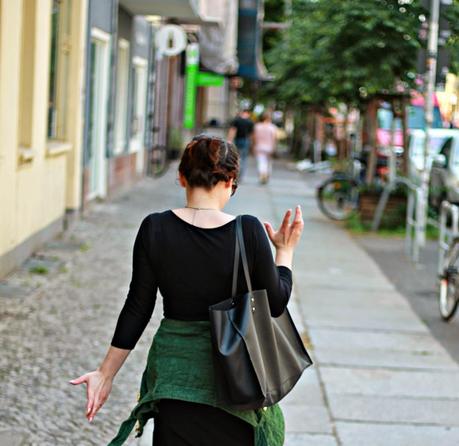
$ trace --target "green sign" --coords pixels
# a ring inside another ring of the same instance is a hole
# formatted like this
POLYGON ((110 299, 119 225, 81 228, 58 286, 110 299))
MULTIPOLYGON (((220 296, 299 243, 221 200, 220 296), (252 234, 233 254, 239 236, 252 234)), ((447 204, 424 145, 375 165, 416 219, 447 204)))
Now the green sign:
POLYGON ((197 84, 198 86, 209 87, 220 87, 224 85, 224 76, 216 74, 205 72, 198 72, 197 79, 197 84))
POLYGON ((197 87, 220 87, 224 85, 224 76, 212 73, 204 72, 199 72, 199 47, 197 43, 192 43, 187 46, 186 55, 185 85, 184 100, 184 129, 192 129, 195 127, 196 115, 196 103, 197 87))
POLYGON ((197 84, 199 65, 199 47, 197 43, 192 43, 187 46, 186 55, 186 70, 184 102, 184 129, 193 129, 195 126, 195 117, 197 84))

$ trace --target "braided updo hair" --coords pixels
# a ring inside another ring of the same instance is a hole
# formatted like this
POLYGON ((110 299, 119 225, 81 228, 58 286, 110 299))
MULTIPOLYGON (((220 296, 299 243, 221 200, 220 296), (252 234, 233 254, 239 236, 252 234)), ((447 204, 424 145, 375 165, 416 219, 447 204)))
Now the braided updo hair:
POLYGON ((222 181, 237 180, 239 172, 239 155, 235 145, 220 138, 202 134, 194 137, 187 145, 181 159, 179 166, 179 171, 186 179, 189 186, 194 187, 202 187, 208 190, 212 189, 218 182, 222 181))

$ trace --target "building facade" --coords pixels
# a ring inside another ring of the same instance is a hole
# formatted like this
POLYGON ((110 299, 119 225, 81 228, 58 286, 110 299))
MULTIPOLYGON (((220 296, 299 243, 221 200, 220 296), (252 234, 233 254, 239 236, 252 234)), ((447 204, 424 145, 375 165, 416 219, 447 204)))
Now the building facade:
POLYGON ((64 0, 0 0, 0 132, 2 142, 0 146, 0 276, 6 274, 33 252, 45 241, 62 231, 65 217, 77 213, 81 203, 83 98, 87 5, 85 0, 76 1, 64 0))
POLYGON ((146 174, 149 150, 156 144, 181 151, 186 140, 212 123, 212 133, 224 132, 224 126, 229 119, 235 92, 228 77, 238 72, 238 15, 242 7, 238 0, 155 0, 0 0, 0 158, 0 277, 6 275, 47 241, 56 236, 95 199, 112 196, 124 190, 146 174), (173 23, 183 42, 175 54, 166 54, 156 42, 155 37, 173 23), (190 69, 190 54, 194 54, 194 68, 190 69))
POLYGON ((146 152, 150 135, 151 96, 154 87, 150 81, 154 66, 154 59, 152 55, 152 25, 142 16, 133 14, 116 0, 89 0, 86 64, 86 89, 84 139, 84 166, 83 197, 84 203, 118 193, 131 185, 144 175, 146 164, 146 152))

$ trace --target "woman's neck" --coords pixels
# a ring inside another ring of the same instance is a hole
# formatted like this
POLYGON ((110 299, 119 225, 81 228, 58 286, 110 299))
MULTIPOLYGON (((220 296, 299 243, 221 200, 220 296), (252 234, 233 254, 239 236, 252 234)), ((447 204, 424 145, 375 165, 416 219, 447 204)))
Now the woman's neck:
POLYGON ((195 193, 187 194, 186 201, 186 207, 203 209, 207 209, 222 210, 223 206, 221 206, 220 201, 218 197, 210 196, 206 194, 195 193))

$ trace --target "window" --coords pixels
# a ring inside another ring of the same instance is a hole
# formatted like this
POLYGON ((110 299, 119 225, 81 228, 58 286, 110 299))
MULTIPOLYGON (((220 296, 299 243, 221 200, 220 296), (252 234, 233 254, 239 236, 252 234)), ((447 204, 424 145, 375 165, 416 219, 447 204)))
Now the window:
POLYGON ((26 150, 31 148, 32 144, 33 114, 35 67, 36 15, 36 0, 24 0, 22 16, 21 43, 20 92, 19 107, 18 138, 20 149, 23 157, 26 150))
POLYGON ((133 72, 132 87, 131 118, 131 137, 130 150, 135 151, 142 150, 144 142, 146 104, 147 86, 147 60, 137 57, 135 57, 133 61, 134 68, 133 72))
POLYGON ((47 134, 49 139, 65 139, 66 133, 66 120, 68 89, 67 81, 69 73, 69 40, 71 16, 71 0, 52 0, 51 23, 50 61, 49 72, 48 111, 48 125, 47 134))
POLYGON ((446 166, 449 166, 451 155, 453 143, 454 141, 452 137, 449 137, 444 143, 439 153, 445 156, 446 163, 446 166))
POLYGON ((127 142, 127 125, 128 103, 129 70, 129 42, 124 39, 120 39, 118 43, 118 59, 117 63, 116 98, 116 134, 115 153, 120 153, 125 149, 127 142))

